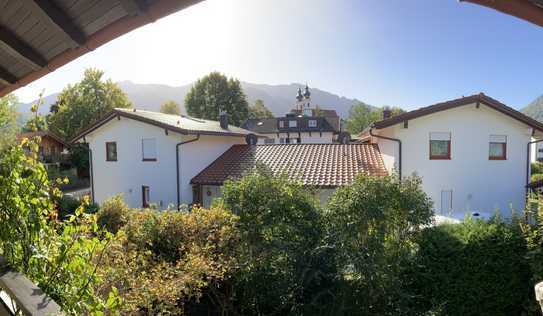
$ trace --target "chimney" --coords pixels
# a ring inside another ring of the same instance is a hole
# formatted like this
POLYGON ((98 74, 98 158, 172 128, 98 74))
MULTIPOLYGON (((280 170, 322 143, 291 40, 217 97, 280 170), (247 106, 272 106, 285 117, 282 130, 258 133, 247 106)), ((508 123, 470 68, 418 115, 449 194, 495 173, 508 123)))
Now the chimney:
POLYGON ((221 110, 219 116, 220 127, 223 129, 228 129, 228 124, 229 126, 228 119, 228 115, 226 111, 221 110))
POLYGON ((383 110, 382 116, 383 120, 390 118, 392 116, 392 112, 390 108, 388 107, 384 107, 383 110))

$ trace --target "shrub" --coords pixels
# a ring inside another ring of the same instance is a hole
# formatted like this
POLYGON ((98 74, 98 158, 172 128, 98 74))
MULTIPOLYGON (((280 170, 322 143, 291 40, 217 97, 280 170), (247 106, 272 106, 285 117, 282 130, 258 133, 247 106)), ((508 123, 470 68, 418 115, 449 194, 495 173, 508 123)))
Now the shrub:
POLYGON ((542 173, 538 173, 536 174, 532 174, 531 177, 531 182, 535 182, 538 181, 543 180, 543 175, 542 173))
POLYGON ((119 229, 127 223, 127 220, 129 209, 124 200, 122 195, 118 194, 110 198, 103 202, 101 207, 97 214, 97 221, 100 226, 104 228, 108 231, 112 233, 116 233, 119 229))
POLYGON ((527 306, 535 304, 529 264, 527 258, 527 246, 518 224, 507 224, 496 218, 488 222, 469 218, 458 224, 447 224, 426 229, 418 239, 419 249, 412 263, 412 267, 405 285, 413 294, 415 298, 414 306, 421 313, 439 309, 444 315, 518 315, 525 314, 527 306))
POLYGON ((129 212, 129 221, 118 233, 118 240, 110 246, 105 257, 106 263, 100 267, 99 273, 105 281, 95 290, 99 293, 107 292, 110 286, 115 285, 123 302, 122 314, 184 314, 188 304, 199 300, 203 295, 223 286, 223 282, 237 267, 237 253, 239 236, 236 227, 237 217, 219 208, 207 209, 194 208, 190 213, 169 211, 158 212, 150 210, 134 211, 129 212))
POLYGON ((419 178, 409 178, 400 182, 394 176, 380 177, 359 176, 352 185, 339 188, 331 197, 327 205, 325 213, 328 243, 337 251, 336 265, 344 282, 342 289, 338 294, 337 309, 349 314, 395 314, 403 312, 400 274, 406 261, 413 249, 415 238, 424 225, 429 224, 433 216, 432 202, 422 190, 419 178))
POLYGON ((274 177, 264 170, 258 170, 237 181, 227 181, 222 188, 222 197, 218 204, 239 216, 238 226, 241 236, 240 246, 242 250, 240 258, 240 269, 233 278, 233 291, 236 313, 247 315, 292 314, 316 314, 330 296, 330 289, 335 272, 331 255, 326 247, 320 247, 323 233, 320 214, 312 192, 300 184, 291 182, 282 177, 274 177))
POLYGON ((531 163, 531 173, 532 175, 537 174, 543 174, 543 163, 541 162, 535 162, 531 163))

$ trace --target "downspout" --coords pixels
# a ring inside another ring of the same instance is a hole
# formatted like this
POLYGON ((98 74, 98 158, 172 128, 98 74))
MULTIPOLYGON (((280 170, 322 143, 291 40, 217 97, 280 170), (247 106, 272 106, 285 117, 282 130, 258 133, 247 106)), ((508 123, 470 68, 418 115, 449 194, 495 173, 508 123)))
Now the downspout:
POLYGON ((193 139, 185 141, 179 142, 181 143, 176 144, 176 174, 177 194, 177 208, 179 211, 180 207, 180 180, 179 151, 180 146, 186 144, 197 141, 200 139, 200 134, 197 134, 197 137, 193 139))
POLYGON ((543 142, 543 138, 539 140, 531 141, 527 143, 527 151, 526 170, 526 198, 528 198, 528 192, 529 190, 528 185, 530 182, 530 157, 531 151, 530 149, 531 145, 536 143, 543 142))
POLYGON ((402 143, 400 139, 393 138, 379 135, 373 134, 373 128, 375 127, 371 126, 369 132, 370 136, 374 137, 391 141, 394 141, 398 143, 399 152, 398 159, 398 169, 399 179, 401 182, 402 176, 402 143))

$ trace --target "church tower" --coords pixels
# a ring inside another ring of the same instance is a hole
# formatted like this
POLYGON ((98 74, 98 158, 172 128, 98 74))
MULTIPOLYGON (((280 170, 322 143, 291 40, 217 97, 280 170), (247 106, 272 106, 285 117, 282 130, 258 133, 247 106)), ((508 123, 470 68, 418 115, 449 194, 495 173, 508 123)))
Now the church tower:
POLYGON ((302 90, 299 86, 298 91, 296 97, 296 110, 298 110, 302 115, 307 116, 312 116, 313 112, 311 106, 311 93, 309 88, 307 84, 306 84, 305 88, 303 93, 302 94, 302 90))

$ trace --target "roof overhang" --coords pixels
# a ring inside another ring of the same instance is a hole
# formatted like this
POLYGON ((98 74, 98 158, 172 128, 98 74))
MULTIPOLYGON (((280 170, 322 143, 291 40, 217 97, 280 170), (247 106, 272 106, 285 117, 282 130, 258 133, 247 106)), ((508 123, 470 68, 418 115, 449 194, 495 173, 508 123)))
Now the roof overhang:
POLYGON ((459 0, 462 2, 468 2, 488 7, 530 22, 539 26, 543 26, 543 0, 459 0))
MULTIPOLYGON (((76 136, 70 140, 70 143, 75 143, 79 141, 89 134, 93 132, 112 120, 116 118, 124 117, 145 123, 173 132, 184 135, 197 135, 220 136, 236 136, 243 137, 247 135, 247 134, 238 133, 225 131, 226 132, 221 132, 201 130, 189 130, 167 124, 124 111, 114 109, 96 122, 83 130, 76 136)), ((257 134, 253 134, 260 138, 265 138, 265 136, 257 134)))
MULTIPOLYGON (((10 56, 10 60, 0 58, 0 97, 32 82, 87 53, 126 33, 190 6, 203 0, 112 0, 108 3, 114 10, 104 5, 98 6, 88 5, 78 12, 79 16, 95 15, 100 21, 100 26, 97 30, 91 23, 84 26, 75 22, 77 18, 62 8, 59 1, 7 0, 2 6, 19 7, 19 11, 11 13, 14 19, 21 13, 21 18, 15 21, 17 25, 2 25, 4 21, 0 20, 0 52, 0 56, 10 56), (47 56, 51 50, 51 40, 42 42, 38 45, 32 36, 27 38, 36 32, 24 32, 18 29, 22 25, 33 23, 39 20, 42 26, 38 31, 49 30, 47 36, 56 36, 65 40, 57 44, 59 52, 47 56), (118 15, 113 19, 114 11, 118 15), (13 61, 20 65, 14 66, 13 61)), ((79 0, 78 7, 85 7, 83 2, 94 2, 89 0, 79 0)))
POLYGON ((512 118, 517 120, 538 131, 543 132, 543 124, 512 108, 492 98, 481 93, 478 94, 432 105, 408 112, 380 121, 374 123, 372 128, 381 129, 420 117, 461 106, 472 104, 483 104, 512 118))

